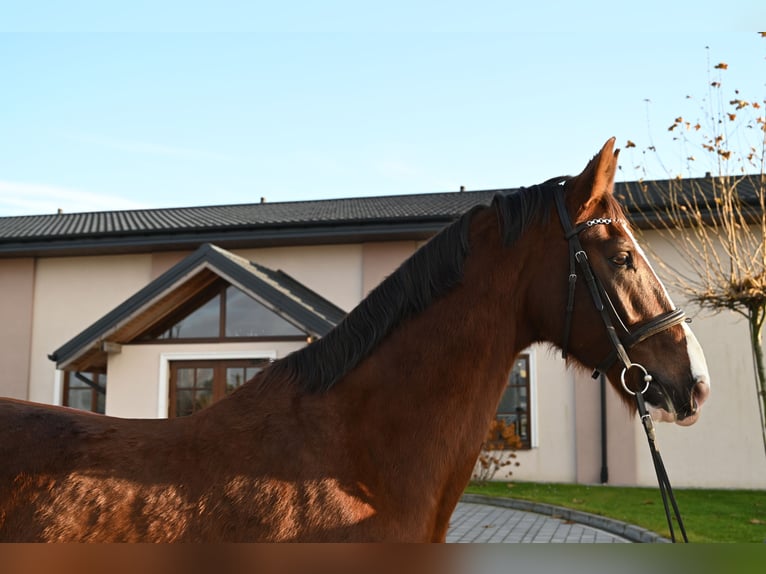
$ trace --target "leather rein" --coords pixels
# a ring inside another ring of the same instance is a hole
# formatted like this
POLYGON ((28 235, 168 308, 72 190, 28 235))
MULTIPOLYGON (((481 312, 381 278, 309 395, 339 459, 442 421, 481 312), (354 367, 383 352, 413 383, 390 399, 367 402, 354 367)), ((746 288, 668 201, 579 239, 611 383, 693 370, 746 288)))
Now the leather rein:
POLYGON ((573 226, 566 208, 563 183, 567 178, 557 178, 545 183, 555 185, 554 196, 558 214, 569 246, 569 265, 568 294, 562 350, 562 355, 566 360, 573 316, 575 290, 580 269, 594 304, 602 319, 613 349, 605 359, 599 363, 593 374, 593 379, 606 372, 618 359, 622 364, 621 382, 624 389, 635 398, 640 420, 646 434, 660 489, 672 542, 676 542, 675 534, 669 506, 670 501, 684 541, 689 542, 665 467, 657 447, 653 422, 647 410, 643 395, 648 390, 653 378, 642 365, 631 361, 627 351, 640 342, 686 320, 685 313, 679 308, 663 313, 632 331, 625 325, 601 282, 595 274, 579 239, 579 233, 596 225, 610 225, 617 222, 610 218, 595 218, 573 226), (644 389, 638 391, 631 390, 625 382, 625 373, 634 368, 643 372, 644 389), (617 326, 622 332, 618 335, 617 326))

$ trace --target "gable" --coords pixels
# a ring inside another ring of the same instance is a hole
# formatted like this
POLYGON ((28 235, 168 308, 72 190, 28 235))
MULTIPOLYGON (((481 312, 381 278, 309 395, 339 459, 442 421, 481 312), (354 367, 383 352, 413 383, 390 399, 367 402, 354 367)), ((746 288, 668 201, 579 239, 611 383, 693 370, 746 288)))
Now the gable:
POLYGON ((210 244, 205 244, 53 352, 49 356, 60 370, 102 370, 106 368, 107 349, 137 341, 152 335, 156 336, 213 298, 222 285, 234 287, 238 304, 243 310, 249 310, 249 319, 277 317, 273 323, 284 336, 322 337, 344 318, 346 312, 281 271, 275 271, 247 260, 210 244), (253 301, 254 306, 242 299, 243 295, 253 301))

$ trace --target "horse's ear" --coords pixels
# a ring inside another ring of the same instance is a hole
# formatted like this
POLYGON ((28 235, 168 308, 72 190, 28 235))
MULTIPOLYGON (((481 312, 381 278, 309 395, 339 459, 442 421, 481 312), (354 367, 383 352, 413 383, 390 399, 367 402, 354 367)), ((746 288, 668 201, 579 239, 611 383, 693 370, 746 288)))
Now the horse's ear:
POLYGON ((614 151, 615 138, 611 137, 604 145, 598 154, 590 161, 581 174, 572 179, 568 187, 567 200, 568 207, 575 218, 580 214, 587 213, 602 200, 604 196, 613 192, 619 149, 614 151))

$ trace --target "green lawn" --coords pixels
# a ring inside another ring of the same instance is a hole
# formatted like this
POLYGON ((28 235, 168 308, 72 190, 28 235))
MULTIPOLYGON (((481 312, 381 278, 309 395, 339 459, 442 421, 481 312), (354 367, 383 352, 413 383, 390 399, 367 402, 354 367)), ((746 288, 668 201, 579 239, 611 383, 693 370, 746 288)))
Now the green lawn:
MULTIPOLYGON (((663 508, 661 496, 658 488, 644 488, 513 482, 492 482, 485 485, 469 484, 466 493, 515 498, 566 507, 606 516, 640 526, 668 537, 669 533, 663 508)), ((690 542, 752 542, 763 543, 766 539, 766 491, 691 489, 673 489, 690 542)), ((677 539, 681 532, 676 528, 677 539)))

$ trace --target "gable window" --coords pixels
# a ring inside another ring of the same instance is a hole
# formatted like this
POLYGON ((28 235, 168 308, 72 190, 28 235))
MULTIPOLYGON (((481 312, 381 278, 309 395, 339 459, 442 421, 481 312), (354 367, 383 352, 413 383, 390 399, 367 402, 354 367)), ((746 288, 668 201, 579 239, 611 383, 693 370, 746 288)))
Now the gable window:
POLYGON ((165 341, 192 340, 252 339, 267 338, 271 340, 290 339, 300 340, 306 338, 306 333, 293 325, 279 315, 234 286, 221 281, 203 292, 184 306, 158 329, 147 334, 142 340, 161 340, 165 341))
POLYGON ((170 377, 169 418, 178 417, 190 415, 220 400, 251 379, 268 364, 268 359, 240 359, 238 360, 195 360, 170 362, 170 377))
POLYGON ((497 418, 504 421, 506 425, 514 427, 516 434, 519 438, 524 449, 531 449, 530 370, 530 355, 522 354, 517 357, 515 362, 497 410, 497 418))
POLYGON ((63 390, 62 405, 101 414, 105 414, 106 377, 106 373, 64 371, 63 390))

